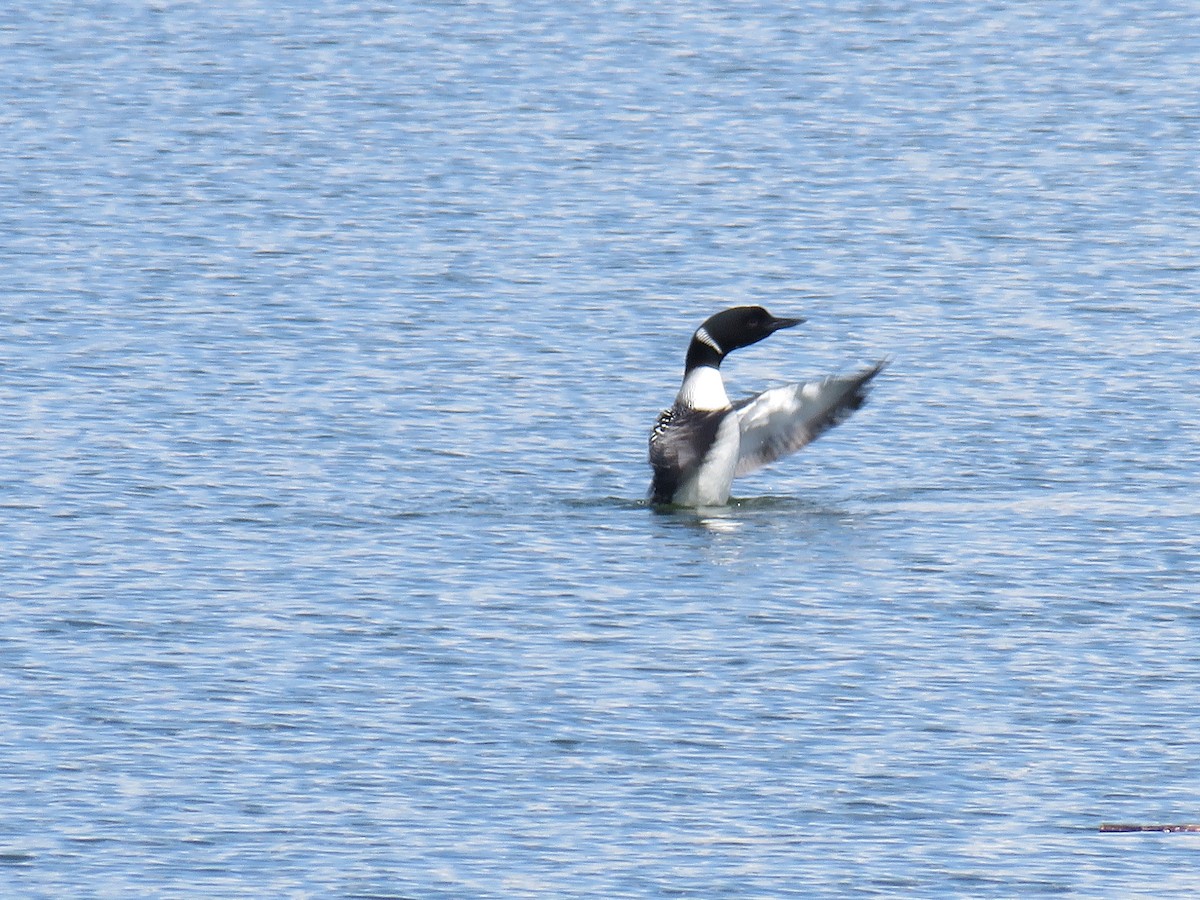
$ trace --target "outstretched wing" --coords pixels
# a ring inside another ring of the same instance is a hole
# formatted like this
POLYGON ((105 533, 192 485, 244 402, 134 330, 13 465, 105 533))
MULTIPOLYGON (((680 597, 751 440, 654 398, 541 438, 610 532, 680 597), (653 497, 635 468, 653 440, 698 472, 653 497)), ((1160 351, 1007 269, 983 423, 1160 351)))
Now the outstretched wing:
POLYGON ((834 426, 844 421, 866 401, 868 383, 887 365, 886 360, 852 376, 832 376, 821 381, 795 384, 769 390, 735 405, 741 433, 740 451, 735 476, 747 474, 800 449, 834 426))

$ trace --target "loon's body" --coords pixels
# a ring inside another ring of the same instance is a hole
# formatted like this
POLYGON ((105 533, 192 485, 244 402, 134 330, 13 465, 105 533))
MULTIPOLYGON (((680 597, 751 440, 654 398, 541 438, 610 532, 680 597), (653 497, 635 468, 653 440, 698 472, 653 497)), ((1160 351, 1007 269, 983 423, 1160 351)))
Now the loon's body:
POLYGON ((884 361, 851 376, 839 376, 772 389, 732 405, 728 399, 719 368, 728 352, 756 343, 778 330, 800 324, 804 320, 773 317, 762 307, 733 307, 711 317, 695 332, 688 349, 683 382, 673 406, 661 413, 649 439, 649 455, 654 474, 649 496, 654 503, 693 507, 718 506, 728 502, 732 481, 808 444, 825 431, 846 419, 865 402, 868 383, 884 368, 884 361))

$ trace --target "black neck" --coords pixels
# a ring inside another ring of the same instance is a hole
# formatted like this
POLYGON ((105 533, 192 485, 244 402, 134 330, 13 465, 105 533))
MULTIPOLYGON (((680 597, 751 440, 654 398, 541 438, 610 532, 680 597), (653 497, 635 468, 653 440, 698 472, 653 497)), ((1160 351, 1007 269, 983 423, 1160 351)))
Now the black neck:
POLYGON ((719 353, 711 346, 694 337, 688 348, 685 365, 685 374, 695 368, 701 366, 709 366, 719 369, 725 355, 719 353))

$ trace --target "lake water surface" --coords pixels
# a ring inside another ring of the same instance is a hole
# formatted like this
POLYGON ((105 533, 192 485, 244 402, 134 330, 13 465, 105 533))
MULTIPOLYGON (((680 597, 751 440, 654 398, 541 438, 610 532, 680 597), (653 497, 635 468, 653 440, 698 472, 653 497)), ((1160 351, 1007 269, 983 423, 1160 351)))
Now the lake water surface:
POLYGON ((1200 893, 1200 836, 1098 833, 1101 822, 1200 822, 1200 43, 1192 3, 554 3, 88 2, 0 12, 0 604, 0 889, 6 896, 685 897, 1131 897, 1200 893), (731 395, 893 358, 864 411, 802 453, 734 485, 738 501, 719 511, 658 513, 645 506, 647 430, 677 389, 687 339, 705 315, 740 302, 809 321, 727 361, 731 395))

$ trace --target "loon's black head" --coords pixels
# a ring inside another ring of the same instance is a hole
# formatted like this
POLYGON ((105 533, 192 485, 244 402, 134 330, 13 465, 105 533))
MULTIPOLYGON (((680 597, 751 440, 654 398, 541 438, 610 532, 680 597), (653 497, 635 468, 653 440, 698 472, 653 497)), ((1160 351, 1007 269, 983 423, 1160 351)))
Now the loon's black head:
POLYGON ((764 308, 757 306, 744 306, 727 309, 708 318, 695 333, 689 346, 686 365, 687 370, 703 365, 717 367, 729 352, 757 343, 778 330, 795 326, 803 322, 803 318, 790 318, 774 317, 764 308))

